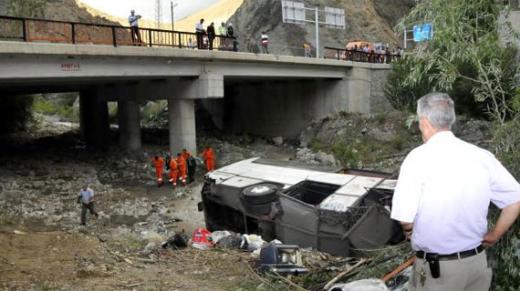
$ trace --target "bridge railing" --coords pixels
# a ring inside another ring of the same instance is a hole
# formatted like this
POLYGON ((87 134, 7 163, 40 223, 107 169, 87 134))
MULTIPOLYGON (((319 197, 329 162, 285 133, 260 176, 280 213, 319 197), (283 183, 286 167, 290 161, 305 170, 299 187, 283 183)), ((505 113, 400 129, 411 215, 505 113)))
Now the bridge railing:
MULTIPOLYGON (((115 25, 74 22, 29 18, 14 17, 6 16, 0 16, 0 40, 8 40, 32 42, 45 42, 79 44, 97 44, 119 46, 137 46, 160 47, 197 48, 197 37, 195 33, 159 29, 143 28, 139 28, 138 35, 133 34, 131 27, 115 25)), ((217 50, 233 50, 234 39, 226 36, 217 35, 213 42, 213 48, 217 50)), ((207 49, 210 44, 205 36, 200 48, 207 49)))
POLYGON ((401 55, 389 52, 383 54, 374 52, 366 52, 354 50, 350 50, 339 48, 325 47, 324 53, 324 57, 330 59, 344 60, 357 62, 380 63, 384 63, 388 64, 394 61, 400 59, 401 55))

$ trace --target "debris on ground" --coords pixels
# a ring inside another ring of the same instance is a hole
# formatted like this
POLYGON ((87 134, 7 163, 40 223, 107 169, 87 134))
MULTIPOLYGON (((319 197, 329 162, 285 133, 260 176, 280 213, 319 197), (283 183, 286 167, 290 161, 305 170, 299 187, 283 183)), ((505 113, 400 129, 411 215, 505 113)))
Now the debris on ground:
POLYGON ((216 242, 217 246, 230 249, 239 249, 242 241, 242 236, 236 233, 232 233, 229 235, 221 238, 216 242))
POLYGON ((267 242, 263 240, 261 236, 254 234, 242 234, 242 239, 240 244, 240 248, 243 249, 247 250, 249 252, 253 252, 260 249, 265 245, 267 244, 267 242))
MULTIPOLYGON (((327 283, 336 278, 333 284, 347 284, 366 279, 382 279, 404 263, 413 254, 408 243, 375 250, 354 250, 356 257, 339 257, 312 249, 301 249, 301 265, 309 271, 296 276, 260 272, 261 247, 269 244, 262 237, 231 232, 213 232, 205 245, 213 245, 205 250, 187 247, 190 233, 204 224, 204 216, 196 210, 205 170, 201 166, 193 184, 175 189, 168 185, 158 188, 154 182, 154 173, 145 155, 131 155, 114 150, 102 153, 88 151, 76 132, 55 133, 50 136, 39 134, 37 139, 30 137, 22 145, 2 148, 0 159, 0 266, 0 289, 17 290, 217 290, 322 290, 327 283), (86 182, 95 190, 98 219, 87 216, 87 226, 79 226, 80 207, 75 202, 78 192, 86 182)), ((339 159, 324 147, 321 151, 319 142, 331 137, 338 141, 346 134, 358 127, 347 125, 353 121, 344 120, 335 124, 331 120, 319 122, 301 136, 307 141, 297 149, 295 142, 281 138, 269 139, 247 136, 200 137, 201 144, 211 144, 219 154, 218 167, 251 157, 260 157, 286 161, 293 159, 306 161, 311 164, 338 164, 339 159), (349 131, 339 132, 344 127, 349 131)), ((389 120, 376 118, 349 139, 358 147, 365 136, 380 137, 382 141, 405 152, 409 144, 393 137, 398 130, 389 120), (383 125, 380 130, 373 124, 378 122, 383 125)), ((412 270, 409 266, 385 282, 391 291, 405 291, 412 270)), ((166 135, 155 137, 159 142, 145 145, 147 153, 159 153, 168 148, 163 143, 166 135)), ((389 154, 389 166, 397 165, 403 157, 389 154)), ((480 129, 483 125, 476 122, 471 128, 480 129)), ((476 139, 487 141, 487 135, 476 139)), ((474 131, 460 127, 469 134, 474 131)), ((270 245, 283 242, 271 241, 270 245)), ((377 168, 378 162, 370 164, 377 168)), ((146 129, 143 136, 146 144, 146 129)))
POLYGON ((269 244, 261 248, 260 257, 260 270, 263 272, 273 272, 281 274, 300 274, 308 272, 308 269, 303 266, 302 255, 298 246, 294 245, 287 245, 272 243, 269 244))
POLYGON ((382 280, 376 279, 364 279, 348 283, 340 284, 333 285, 328 291, 357 291, 361 290, 366 291, 389 291, 388 287, 385 284, 382 280))
POLYGON ((206 250, 212 248, 214 245, 213 241, 212 243, 211 232, 204 228, 197 228, 193 233, 191 246, 194 248, 202 250, 206 250))
POLYGON ((172 236, 167 240, 161 244, 162 248, 169 248, 178 249, 185 248, 187 247, 189 243, 189 239, 188 235, 183 232, 179 233, 177 233, 172 236))

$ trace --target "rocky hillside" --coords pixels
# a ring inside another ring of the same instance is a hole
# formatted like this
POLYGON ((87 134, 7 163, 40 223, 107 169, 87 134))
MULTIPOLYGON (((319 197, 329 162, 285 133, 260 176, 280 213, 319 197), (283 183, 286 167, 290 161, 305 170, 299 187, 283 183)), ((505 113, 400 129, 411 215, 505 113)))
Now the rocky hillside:
MULTIPOLYGON (((93 23, 115 24, 115 23, 103 17, 98 17, 91 14, 84 8, 79 7, 75 0, 48 0, 43 11, 43 15, 38 16, 38 18, 52 19, 54 20, 71 21, 93 23)), ((8 9, 10 1, 21 1, 19 0, 0 0, 0 15, 9 15, 9 9, 8 9)), ((29 15, 16 15, 19 16, 31 16, 29 15)))
MULTIPOLYGON (((305 0, 305 6, 310 7, 316 6, 323 7, 327 5, 346 9, 346 30, 340 30, 323 27, 320 30, 320 40, 321 46, 344 47, 346 41, 358 39, 379 42, 388 43, 392 46, 397 46, 399 42, 394 33, 393 28, 400 18, 404 16, 414 5, 415 0, 338 0, 334 1, 314 0, 305 0)), ((245 0, 243 4, 231 18, 229 22, 232 22, 239 37, 241 51, 257 51, 261 32, 266 31, 269 35, 271 42, 270 46, 273 53, 302 55, 303 51, 303 45, 305 41, 310 42, 314 47, 315 41, 314 25, 310 24, 303 25, 287 24, 282 23, 282 8, 279 0, 265 0, 261 1, 245 0)))
MULTIPOLYGON (((392 173, 397 172, 404 158, 409 151, 422 143, 417 123, 413 121, 407 113, 395 111, 382 113, 371 116, 365 116, 349 113, 340 113, 312 122, 300 135, 300 145, 297 156, 301 159, 300 155, 311 150, 316 153, 333 154, 334 158, 343 166, 376 170, 392 173)), ((453 129, 454 134, 464 140, 483 148, 491 149, 490 142, 492 138, 491 123, 487 121, 472 119, 459 115, 453 129)), ((324 159, 314 158, 316 160, 324 162, 324 159)))
POLYGON ((44 12, 45 18, 50 19, 62 20, 69 21, 74 21, 90 23, 97 23, 114 24, 118 24, 105 18, 91 15, 86 9, 79 7, 75 0, 49 0, 46 8, 44 12))

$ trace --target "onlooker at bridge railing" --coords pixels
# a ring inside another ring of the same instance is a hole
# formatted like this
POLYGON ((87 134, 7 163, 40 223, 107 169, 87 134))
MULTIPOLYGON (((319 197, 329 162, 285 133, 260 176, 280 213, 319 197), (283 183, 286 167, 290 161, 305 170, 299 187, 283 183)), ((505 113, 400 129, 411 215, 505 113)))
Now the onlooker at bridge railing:
POLYGON ((216 33, 215 35, 214 23, 212 21, 211 24, 207 27, 206 34, 207 32, 208 42, 209 50, 213 50, 213 44, 215 37, 216 33))
POLYGON ((204 19, 200 19, 200 21, 196 23, 196 27, 195 27, 197 42, 197 47, 198 49, 202 49, 203 47, 203 39, 205 34, 204 25, 203 27, 204 19))
POLYGON ((227 34, 227 30, 225 22, 221 22, 221 26, 218 29, 218 34, 221 36, 226 36, 227 34))
POLYGON ((304 57, 309 57, 310 59, 311 55, 311 47, 309 43, 305 42, 303 46, 304 48, 304 57))
POLYGON ((344 60, 357 62, 380 63, 390 63, 401 57, 402 53, 402 50, 399 46, 396 50, 392 50, 388 47, 382 47, 375 50, 371 50, 368 52, 361 51, 355 46, 350 49, 333 48, 327 47, 325 49, 325 58, 332 58, 340 60, 344 60))
POLYGON ((261 42, 262 52, 266 54, 269 54, 268 48, 269 42, 269 38, 266 32, 262 32, 261 37, 261 42))
POLYGON ((234 37, 234 31, 232 23, 230 22, 227 27, 227 29, 226 36, 232 38, 234 37))
POLYGON ((135 10, 131 10, 131 14, 128 18, 129 23, 131 28, 131 33, 132 41, 135 46, 136 43, 141 46, 142 42, 142 41, 139 30, 138 21, 141 17, 141 15, 135 15, 135 10))

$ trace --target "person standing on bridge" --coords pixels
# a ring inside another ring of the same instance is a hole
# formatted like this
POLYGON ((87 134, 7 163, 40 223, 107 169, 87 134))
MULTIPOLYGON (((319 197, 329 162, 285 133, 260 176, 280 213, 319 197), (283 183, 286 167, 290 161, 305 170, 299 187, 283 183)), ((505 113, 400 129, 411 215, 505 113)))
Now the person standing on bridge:
POLYGON ((205 32, 203 24, 204 23, 204 19, 199 19, 201 20, 197 23, 196 24, 195 31, 196 29, 196 35, 197 47, 198 49, 202 49, 204 45, 203 44, 203 39, 205 32))
POLYGON ((138 45, 141 45, 142 41, 140 34, 138 25, 138 21, 141 17, 141 15, 135 15, 135 10, 131 10, 131 14, 128 18, 129 23, 131 28, 131 33, 132 41, 135 46, 136 42, 136 40, 138 45))
POLYGON ((221 22, 221 26, 218 29, 218 34, 221 36, 226 36, 227 32, 227 30, 225 22, 221 22))
POLYGON ((266 32, 262 32, 261 37, 261 42, 262 52, 265 54, 269 54, 268 48, 269 42, 269 38, 266 32))
POLYGON ((208 44, 209 50, 213 50, 213 43, 216 35, 215 31, 214 24, 212 21, 211 24, 208 26, 206 31, 208 39, 208 44))
POLYGON ((223 38, 226 36, 227 36, 227 30, 225 22, 222 22, 220 27, 218 29, 218 35, 222 38, 220 38, 221 40, 220 47, 223 48, 227 49, 230 48, 230 42, 228 42, 227 38, 223 38))
POLYGON ((309 43, 306 42, 305 41, 303 46, 304 48, 304 55, 305 57, 310 58, 311 56, 311 47, 309 43))

